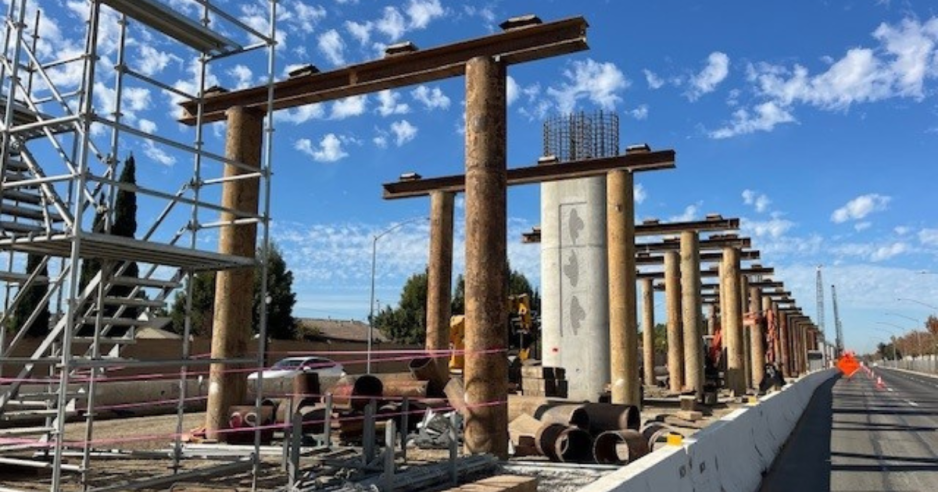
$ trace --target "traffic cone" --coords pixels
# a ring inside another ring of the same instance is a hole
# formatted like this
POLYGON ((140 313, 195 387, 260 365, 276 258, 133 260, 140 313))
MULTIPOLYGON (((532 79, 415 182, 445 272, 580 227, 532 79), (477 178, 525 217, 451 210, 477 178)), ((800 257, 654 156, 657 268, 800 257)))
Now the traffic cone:
POLYGON ((876 387, 879 389, 884 389, 885 387, 882 381, 881 377, 877 377, 876 382, 876 387))

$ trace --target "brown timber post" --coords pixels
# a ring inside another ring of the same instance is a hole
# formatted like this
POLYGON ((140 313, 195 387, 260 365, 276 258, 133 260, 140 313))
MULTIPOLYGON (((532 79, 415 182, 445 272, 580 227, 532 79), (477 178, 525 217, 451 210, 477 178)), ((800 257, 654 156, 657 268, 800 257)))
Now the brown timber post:
POLYGON ((742 331, 743 369, 743 373, 745 381, 745 387, 748 389, 753 387, 752 375, 751 358, 750 335, 749 327, 746 322, 746 318, 749 313, 749 278, 745 275, 740 275, 740 311, 742 314, 742 331))
POLYGON ((728 389, 738 397, 746 393, 743 358, 743 342, 742 319, 740 296, 740 265, 739 250, 734 247, 724 248, 723 269, 722 273, 725 286, 723 290, 726 299, 724 303, 726 310, 723 314, 723 330, 727 355, 727 361, 726 380, 728 389))
POLYGON ((449 348, 451 305, 452 264, 453 254, 454 193, 443 191, 433 191, 431 195, 430 228, 430 243, 428 273, 427 314, 427 331, 425 345, 426 350, 431 353, 437 370, 445 381, 448 374, 448 360, 440 355, 449 348))
POLYGON ((750 311, 753 315, 753 323, 750 327, 750 342, 751 346, 750 350, 751 358, 750 366, 752 371, 752 380, 754 388, 758 388, 765 376, 765 367, 766 359, 765 352, 764 331, 765 323, 767 316, 765 305, 765 298, 762 298, 760 287, 750 287, 750 311))
POLYGON ((638 343, 636 311, 636 277, 634 209, 634 177, 629 170, 617 170, 607 173, 607 242, 609 278, 610 348, 611 399, 614 404, 640 405, 640 381, 638 371, 638 343))
POLYGON ((507 297, 507 262, 506 211, 507 189, 506 138, 506 70, 502 63, 489 57, 476 57, 466 63, 466 192, 465 196, 466 248, 465 286, 466 295, 465 342, 466 353, 464 374, 466 402, 467 406, 464 438, 467 451, 474 454, 489 453, 501 459, 508 458, 507 369, 507 356, 505 352, 508 336, 506 301, 507 297))
POLYGON ((684 385, 684 364, 682 318, 681 299, 682 301, 679 265, 679 255, 677 251, 665 251, 664 256, 666 304, 667 321, 668 368, 669 374, 669 387, 671 392, 676 393, 683 391, 684 385))
POLYGON ((655 339, 654 326, 654 303, 653 278, 642 278, 643 335, 643 358, 644 382, 646 385, 654 387, 656 383, 654 368, 655 364, 655 350, 654 343, 655 339))
MULTIPOLYGON (((252 334, 255 268, 249 267, 219 271, 216 275, 211 354, 212 359, 247 357, 247 346, 252 334)), ((246 375, 225 364, 211 364, 210 369, 206 416, 206 434, 209 439, 219 439, 219 430, 228 428, 229 406, 243 403, 246 397, 246 375)), ((226 158, 259 168, 262 150, 264 112, 233 106, 227 111, 226 158)), ((221 203, 223 207, 251 214, 258 214, 259 178, 229 180, 223 183, 221 203)), ((257 229, 256 224, 240 224, 223 227, 219 230, 219 253, 251 258, 255 256, 257 229)), ((225 164, 223 173, 226 178, 252 172, 244 168, 225 164)), ((232 221, 239 218, 230 212, 221 212, 220 221, 232 221)))
POLYGON ((781 311, 779 318, 779 329, 781 366, 783 375, 786 379, 791 376, 791 363, 790 344, 789 321, 789 312, 781 311))
POLYGON ((683 231, 680 238, 681 277, 682 308, 683 312, 682 325, 683 329, 684 359, 685 363, 684 376, 686 389, 694 391, 698 398, 702 398, 704 384, 701 324, 701 308, 699 238, 697 231, 683 231))

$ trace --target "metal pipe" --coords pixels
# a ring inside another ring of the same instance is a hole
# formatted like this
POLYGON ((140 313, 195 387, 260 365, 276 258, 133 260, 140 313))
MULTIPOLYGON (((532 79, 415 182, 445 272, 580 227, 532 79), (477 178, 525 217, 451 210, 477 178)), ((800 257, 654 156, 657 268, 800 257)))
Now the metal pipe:
POLYGON ((598 464, 614 464, 625 465, 646 455, 650 452, 648 442, 641 433, 636 430, 619 430, 603 432, 596 437, 593 444, 593 457, 598 464))

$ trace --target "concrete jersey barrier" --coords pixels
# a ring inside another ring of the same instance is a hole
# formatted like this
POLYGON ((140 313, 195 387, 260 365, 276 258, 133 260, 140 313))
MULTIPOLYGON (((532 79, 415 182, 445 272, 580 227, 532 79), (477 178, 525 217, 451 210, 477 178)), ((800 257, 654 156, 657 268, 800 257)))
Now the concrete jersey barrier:
POLYGON ((781 391, 764 397, 757 404, 736 410, 684 441, 681 446, 667 446, 583 488, 578 492, 659 492, 663 491, 684 492, 750 492, 759 489, 764 471, 769 469, 793 430, 818 386, 835 375, 837 371, 832 368, 809 374, 787 386, 781 391))

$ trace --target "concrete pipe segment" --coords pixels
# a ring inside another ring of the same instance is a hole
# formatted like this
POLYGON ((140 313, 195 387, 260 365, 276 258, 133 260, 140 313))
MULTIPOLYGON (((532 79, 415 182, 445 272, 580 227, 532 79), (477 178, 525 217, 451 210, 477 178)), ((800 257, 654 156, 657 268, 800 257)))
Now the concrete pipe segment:
POLYGON ((570 463, 589 463, 592 459, 592 450, 593 446, 592 437, 585 430, 575 427, 571 427, 555 423, 547 423, 540 428, 535 437, 537 450, 552 461, 570 463))

